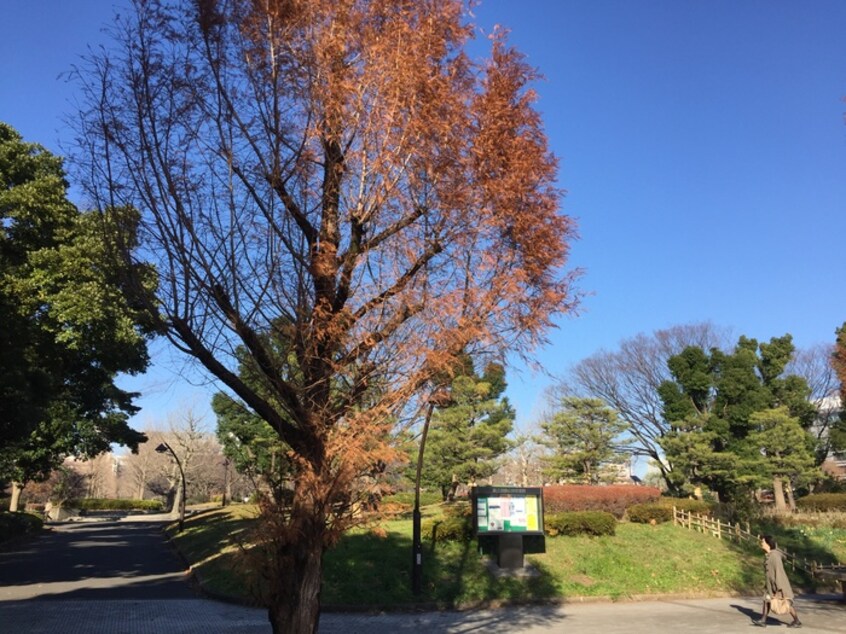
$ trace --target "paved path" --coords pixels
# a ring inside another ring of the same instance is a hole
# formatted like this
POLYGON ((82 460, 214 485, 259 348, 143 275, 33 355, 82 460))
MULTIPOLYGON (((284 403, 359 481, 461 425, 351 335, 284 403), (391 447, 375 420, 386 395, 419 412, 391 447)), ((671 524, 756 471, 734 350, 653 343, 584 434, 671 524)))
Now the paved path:
MULTIPOLYGON (((33 541, 0 553, 0 634, 271 634, 265 611, 202 599, 193 593, 181 563, 162 540, 160 523, 103 522, 62 525, 33 541)), ((323 614, 320 625, 321 634, 386 634, 428 632, 455 634, 490 632, 542 634, 651 634, 687 632, 706 634, 759 631, 748 626, 760 607, 758 598, 699 600, 672 600, 631 603, 591 603, 455 612, 387 614, 323 614)), ((798 606, 805 632, 846 632, 846 607, 835 594, 827 597, 800 597, 798 606)), ((788 632, 775 619, 767 631, 788 632)))
MULTIPOLYGON (((759 606, 756 599, 710 599, 607 604, 597 603, 576 604, 559 607, 532 607, 460 612, 379 615, 330 613, 321 616, 320 634, 389 634, 416 633, 473 634, 483 633, 572 634, 673 634, 677 633, 720 634, 735 632, 750 634, 760 630, 749 625, 759 606)), ((200 599, 144 600, 72 600, 61 601, 22 601, 0 602, 0 633, 16 634, 271 634, 265 611, 200 599)), ((846 605, 828 600, 819 602, 801 597, 797 605, 807 633, 845 633, 846 629, 846 605)), ((766 631, 775 633, 792 631, 773 620, 766 631)))
POLYGON ((161 522, 100 522, 62 523, 24 545, 0 553, 0 601, 23 599, 188 599, 196 596, 186 582, 188 574, 180 560, 164 541, 161 522))

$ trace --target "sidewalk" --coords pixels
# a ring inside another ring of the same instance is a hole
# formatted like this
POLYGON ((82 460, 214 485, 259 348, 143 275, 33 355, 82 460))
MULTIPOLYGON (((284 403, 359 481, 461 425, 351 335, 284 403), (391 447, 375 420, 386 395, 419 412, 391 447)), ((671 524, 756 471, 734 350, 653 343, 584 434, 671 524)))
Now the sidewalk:
MULTIPOLYGON (((590 603, 559 606, 541 606, 458 612, 379 614, 330 613, 321 615, 320 634, 392 634, 406 632, 473 634, 481 632, 544 634, 652 634, 684 632, 716 634, 759 631, 749 625, 760 607, 758 598, 723 598, 717 599, 637 602, 633 603, 590 603)), ((146 601, 130 600, 41 600, 0 602, 0 631, 19 634, 271 634, 265 610, 242 607, 203 599, 146 601)), ((800 597, 797 604, 804 632, 846 633, 846 605, 838 601, 836 595, 800 597)), ((768 632, 788 632, 783 623, 771 619, 768 632)))

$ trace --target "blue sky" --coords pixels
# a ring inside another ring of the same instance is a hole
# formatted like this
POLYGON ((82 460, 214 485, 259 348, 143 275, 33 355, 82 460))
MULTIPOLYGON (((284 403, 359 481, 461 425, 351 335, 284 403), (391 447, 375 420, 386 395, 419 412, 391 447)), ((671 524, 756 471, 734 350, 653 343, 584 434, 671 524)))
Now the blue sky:
MULTIPOLYGON (((563 319, 536 359, 552 375, 602 348, 613 349, 621 339, 673 325, 707 320, 761 340, 790 332, 800 348, 834 340, 834 329, 846 320, 842 244, 846 230, 846 2, 835 0, 485 0, 473 10, 478 24, 488 32, 496 22, 511 29, 511 41, 546 78, 536 86, 551 146, 561 160, 560 184, 568 191, 562 209, 578 219, 581 238, 572 247, 571 265, 585 270, 579 287, 588 294, 577 317, 563 319)), ((101 28, 114 3, 110 0, 8 1, 0 25, 0 119, 14 125, 25 137, 59 153, 70 138, 61 121, 73 109, 74 87, 58 78, 88 47, 105 41, 101 28)), ((136 426, 159 423, 190 406, 205 411, 212 387, 188 384, 179 377, 184 365, 158 344, 154 371, 130 384, 144 393, 136 426)), ((550 377, 517 367, 510 375, 509 394, 523 427, 536 419, 550 377)))

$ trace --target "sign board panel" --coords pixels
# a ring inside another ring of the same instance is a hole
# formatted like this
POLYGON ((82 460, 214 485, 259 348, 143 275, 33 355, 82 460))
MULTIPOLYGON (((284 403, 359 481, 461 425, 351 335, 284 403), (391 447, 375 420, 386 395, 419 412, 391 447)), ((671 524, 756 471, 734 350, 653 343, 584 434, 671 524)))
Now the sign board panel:
POLYGON ((542 489, 538 487, 474 487, 471 492, 474 516, 474 527, 477 535, 518 534, 543 534, 543 506, 542 489))

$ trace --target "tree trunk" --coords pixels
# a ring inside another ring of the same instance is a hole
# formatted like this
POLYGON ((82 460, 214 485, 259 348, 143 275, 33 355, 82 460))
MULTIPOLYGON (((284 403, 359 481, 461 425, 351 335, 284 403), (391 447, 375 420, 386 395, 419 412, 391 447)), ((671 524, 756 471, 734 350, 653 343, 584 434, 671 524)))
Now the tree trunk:
POLYGON ((183 488, 181 480, 177 483, 175 491, 173 506, 171 510, 171 515, 179 516, 183 504, 184 504, 182 492, 183 488))
POLYGON ((9 509, 10 512, 17 512, 19 509, 20 497, 23 489, 25 485, 21 483, 17 482, 13 482, 10 502, 9 509))
POLYGON ((776 508, 778 513, 784 513, 787 509, 783 487, 783 482, 780 477, 777 476, 773 478, 773 489, 776 508))
POLYGON ((793 489, 793 484, 790 480, 787 483, 786 489, 789 507, 791 512, 796 512, 796 506, 794 494, 793 489))
POLYGON ((316 634, 318 630, 320 607, 320 595, 322 576, 322 560, 324 548, 322 535, 303 534, 300 540, 280 550, 278 573, 278 592, 272 593, 268 612, 273 634, 316 634))

